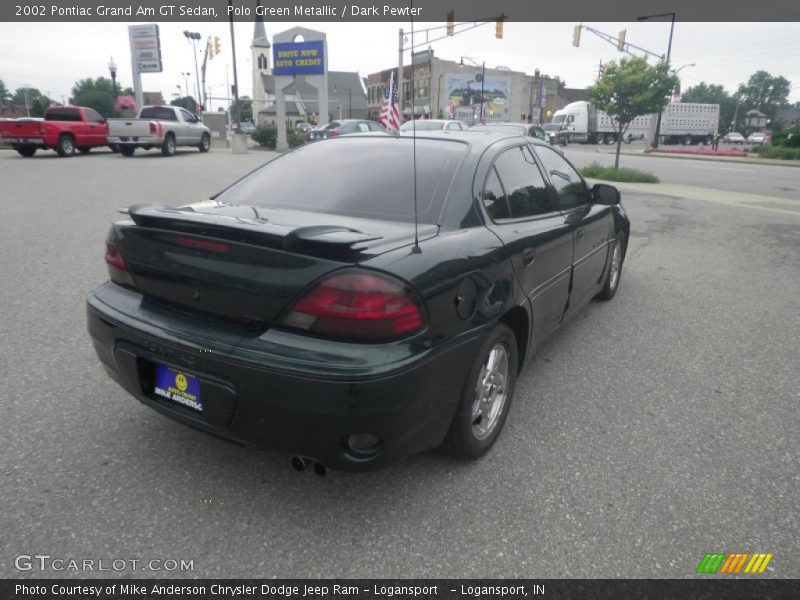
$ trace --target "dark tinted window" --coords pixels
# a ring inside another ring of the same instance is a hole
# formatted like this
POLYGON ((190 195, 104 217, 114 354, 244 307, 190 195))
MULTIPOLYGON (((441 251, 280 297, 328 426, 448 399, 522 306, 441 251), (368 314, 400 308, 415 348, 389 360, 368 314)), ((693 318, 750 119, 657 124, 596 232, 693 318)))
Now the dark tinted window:
POLYGON ((381 127, 376 123, 372 121, 369 121, 368 124, 371 131, 375 131, 378 132, 383 131, 381 127))
POLYGON ((550 193, 542 176, 527 147, 516 147, 502 153, 495 163, 495 167, 506 192, 511 218, 520 218, 538 215, 553 211, 550 193))
POLYGON ((588 197, 583 180, 574 168, 561 156, 555 151, 544 146, 536 146, 537 154, 540 158, 550 179, 558 194, 560 207, 564 211, 588 202, 588 197))
MULTIPOLYGON (((233 186, 218 197, 219 201, 271 207, 346 215, 358 217, 414 222, 412 138, 346 136, 323 143, 304 146, 269 163, 233 186)), ((453 176, 466 148, 464 144, 431 140, 416 139, 417 193, 419 221, 423 223, 437 223, 453 176)))
POLYGON ((142 109, 139 117, 143 119, 147 119, 171 121, 175 121, 177 120, 174 109, 167 107, 150 107, 142 109))
POLYGON ((68 121, 77 122, 81 121, 81 116, 79 111, 74 108, 54 108, 46 110, 45 120, 50 121, 68 121))
POLYGON ((508 219, 510 216, 506 197, 502 186, 493 166, 487 177, 482 194, 482 200, 485 208, 490 217, 494 220, 508 219))

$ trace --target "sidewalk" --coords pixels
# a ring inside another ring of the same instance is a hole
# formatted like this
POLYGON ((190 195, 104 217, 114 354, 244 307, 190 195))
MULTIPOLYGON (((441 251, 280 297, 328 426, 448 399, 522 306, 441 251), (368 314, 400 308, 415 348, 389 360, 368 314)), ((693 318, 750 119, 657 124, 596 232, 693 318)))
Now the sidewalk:
MULTIPOLYGON (((800 160, 791 160, 769 159, 757 157, 742 157, 722 156, 700 155, 689 154, 653 152, 645 152, 644 149, 630 150, 626 150, 622 148, 620 155, 627 155, 680 159, 699 160, 738 163, 768 165, 775 166, 800 167, 800 160)), ((611 149, 597 149, 596 152, 604 154, 615 154, 615 150, 611 149)))
POLYGON ((800 217, 800 203, 783 197, 768 196, 693 186, 661 183, 657 184, 613 182, 587 178, 587 182, 590 186, 596 183, 603 183, 615 186, 623 193, 623 201, 626 192, 635 194, 668 196, 693 200, 708 201, 729 205, 775 211, 800 217))

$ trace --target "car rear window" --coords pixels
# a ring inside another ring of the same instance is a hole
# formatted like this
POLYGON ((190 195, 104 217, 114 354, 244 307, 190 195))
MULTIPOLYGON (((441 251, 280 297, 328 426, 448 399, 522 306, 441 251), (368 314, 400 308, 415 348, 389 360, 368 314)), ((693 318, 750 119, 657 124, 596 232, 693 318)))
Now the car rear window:
POLYGON ((174 109, 165 107, 150 107, 142 109, 139 118, 146 119, 173 121, 177 120, 174 109))
MULTIPOLYGON (((377 137, 346 137, 304 146, 271 162, 235 184, 216 198, 220 201, 264 207, 292 209, 395 221, 414 222, 414 195, 413 147, 411 138, 377 137)), ((416 139, 417 195, 419 222, 434 224, 438 222, 451 181, 467 148, 465 144, 443 141, 416 139)))
POLYGON ((48 121, 70 121, 77 122, 81 121, 81 117, 80 113, 77 109, 65 108, 47 109, 44 119, 48 121))

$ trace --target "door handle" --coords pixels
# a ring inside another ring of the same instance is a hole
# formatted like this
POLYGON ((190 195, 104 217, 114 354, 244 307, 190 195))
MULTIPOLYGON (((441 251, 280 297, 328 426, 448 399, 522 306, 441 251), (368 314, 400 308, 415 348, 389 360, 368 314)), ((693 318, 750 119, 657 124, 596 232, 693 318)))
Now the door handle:
POLYGON ((522 258, 523 262, 526 267, 531 266, 534 262, 536 257, 536 253, 535 249, 527 249, 522 253, 522 258))
POLYGON ((581 227, 577 229, 576 232, 577 239, 581 239, 585 236, 584 235, 585 232, 583 227, 581 227))

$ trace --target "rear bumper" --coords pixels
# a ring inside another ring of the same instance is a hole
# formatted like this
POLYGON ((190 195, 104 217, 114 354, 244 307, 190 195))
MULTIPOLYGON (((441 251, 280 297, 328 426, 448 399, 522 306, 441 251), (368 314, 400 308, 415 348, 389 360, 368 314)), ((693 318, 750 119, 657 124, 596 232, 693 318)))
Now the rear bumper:
POLYGON ((157 146, 163 144, 163 139, 153 136, 109 136, 108 140, 110 144, 141 146, 157 146))
POLYGON ((354 360, 354 345, 320 340, 278 332, 261 335, 263 349, 252 343, 237 344, 213 334, 215 326, 206 327, 207 344, 203 344, 194 323, 160 315, 142 307, 141 296, 108 283, 87 298, 88 327, 96 352, 110 376, 144 404, 182 423, 225 438, 314 459, 333 469, 362 472, 381 468, 401 458, 437 447, 444 439, 484 329, 475 330, 433 349, 421 348, 401 356, 389 345, 361 346, 362 359, 354 360), (202 414, 153 394, 153 370, 157 362, 198 377, 204 409, 202 414), (380 449, 371 456, 359 456, 347 449, 347 439, 354 434, 370 434, 381 439, 380 449))

